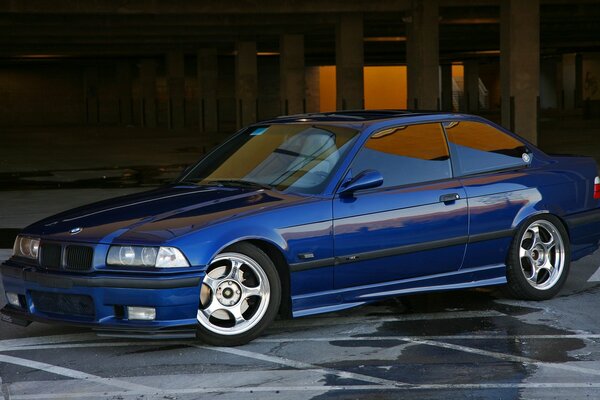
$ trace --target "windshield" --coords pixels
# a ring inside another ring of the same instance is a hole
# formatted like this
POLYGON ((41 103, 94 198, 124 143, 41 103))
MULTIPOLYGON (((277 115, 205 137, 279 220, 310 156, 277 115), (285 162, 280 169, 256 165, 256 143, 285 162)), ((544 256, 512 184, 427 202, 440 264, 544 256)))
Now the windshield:
POLYGON ((211 185, 253 185, 272 188, 283 191, 312 194, 321 193, 358 134, 357 130, 345 127, 322 125, 273 124, 249 128, 227 142, 201 161, 186 175, 182 176, 182 181, 211 185))

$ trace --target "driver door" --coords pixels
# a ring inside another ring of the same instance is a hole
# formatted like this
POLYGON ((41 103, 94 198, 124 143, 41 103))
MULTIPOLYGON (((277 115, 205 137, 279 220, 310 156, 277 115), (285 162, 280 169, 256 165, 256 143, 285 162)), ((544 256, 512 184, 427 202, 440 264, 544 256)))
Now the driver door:
POLYGON ((431 123, 396 127, 377 132, 368 140, 353 161, 348 175, 354 176, 367 169, 377 170, 383 177, 383 184, 376 188, 356 191, 350 195, 336 195, 333 202, 335 267, 335 288, 344 288, 366 285, 457 271, 461 266, 465 252, 468 234, 468 211, 465 191, 459 180, 453 178, 449 152, 444 133, 440 123, 431 123))

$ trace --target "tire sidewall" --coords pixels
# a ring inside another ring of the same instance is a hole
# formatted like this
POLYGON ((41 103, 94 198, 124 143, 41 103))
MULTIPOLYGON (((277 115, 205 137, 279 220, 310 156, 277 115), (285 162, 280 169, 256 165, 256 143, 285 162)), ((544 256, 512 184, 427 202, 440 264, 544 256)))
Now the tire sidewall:
POLYGON ((269 281, 270 289, 269 303, 266 312, 257 324, 247 331, 236 335, 222 335, 214 332, 206 328, 199 321, 197 324, 197 337, 202 341, 207 344, 218 346, 236 346, 246 344, 260 335, 270 324, 275 318, 277 314, 281 300, 281 284, 279 274, 273 262, 264 252, 254 245, 247 243, 237 243, 225 249, 220 253, 239 253, 251 258, 256 261, 265 273, 269 281))
POLYGON ((529 218, 522 223, 513 239, 510 250, 507 262, 507 274, 508 288, 514 296, 526 300, 545 300, 554 297, 561 289, 567 279, 570 267, 570 262, 571 254, 570 249, 569 236, 564 225, 560 219, 550 214, 541 214, 529 218), (537 289, 530 285, 525 276, 522 270, 519 254, 519 250, 522 238, 528 227, 533 223, 541 220, 549 222, 555 226, 561 237, 564 247, 564 266, 560 277, 553 287, 545 290, 537 289))

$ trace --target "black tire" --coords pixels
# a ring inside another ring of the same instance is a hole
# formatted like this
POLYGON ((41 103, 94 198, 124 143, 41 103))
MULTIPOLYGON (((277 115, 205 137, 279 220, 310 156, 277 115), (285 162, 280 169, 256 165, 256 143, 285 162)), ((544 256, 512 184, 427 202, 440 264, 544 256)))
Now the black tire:
POLYGON ((562 222, 555 216, 548 214, 533 217, 522 223, 514 237, 509 252, 507 262, 507 280, 506 291, 513 297, 524 300, 544 300, 552 298, 560 291, 568 276, 570 265, 570 247, 568 234, 562 222), (540 273, 549 276, 546 282, 541 281, 537 286, 534 281, 532 264, 536 262, 529 251, 528 256, 520 258, 521 243, 525 243, 523 250, 527 252, 527 240, 533 240, 533 232, 532 228, 536 226, 544 231, 547 236, 554 226, 555 230, 549 234, 561 236, 559 241, 556 237, 557 242, 562 244, 562 255, 558 255, 555 249, 537 257, 544 257, 550 260, 554 258, 555 264, 559 264, 558 260, 562 257, 562 268, 556 268, 555 276, 551 272, 543 271, 540 273))
MULTIPOLYGON (((244 256, 255 262, 254 268, 260 268, 264 273, 268 281, 268 303, 263 315, 257 319, 253 325, 249 329, 239 333, 234 333, 237 325, 235 321, 230 334, 219 333, 214 331, 216 329, 227 330, 227 327, 224 328, 211 323, 211 318, 206 319, 201 317, 202 302, 200 302, 197 330, 197 337, 204 343, 217 346, 236 346, 245 344, 251 341, 257 337, 269 326, 276 316, 278 312, 281 300, 281 284, 278 272, 272 260, 261 250, 252 244, 243 242, 230 246, 214 259, 218 260, 220 255, 224 255, 228 254, 244 256)), ((217 301, 217 298, 211 294, 211 301, 217 301)), ((244 271, 241 276, 246 276, 244 271)), ((225 289, 221 293, 225 294, 225 289)), ((242 297, 239 302, 243 301, 242 297)))

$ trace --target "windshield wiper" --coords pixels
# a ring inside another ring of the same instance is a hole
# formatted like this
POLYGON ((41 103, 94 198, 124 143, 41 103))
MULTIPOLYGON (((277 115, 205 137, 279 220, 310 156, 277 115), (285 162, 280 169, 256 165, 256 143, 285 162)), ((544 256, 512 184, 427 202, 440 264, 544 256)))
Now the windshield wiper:
POLYGON ((222 179, 220 180, 212 180, 204 182, 205 183, 211 185, 226 186, 247 187, 265 189, 269 190, 274 188, 273 187, 262 183, 251 181, 236 179, 222 179))

